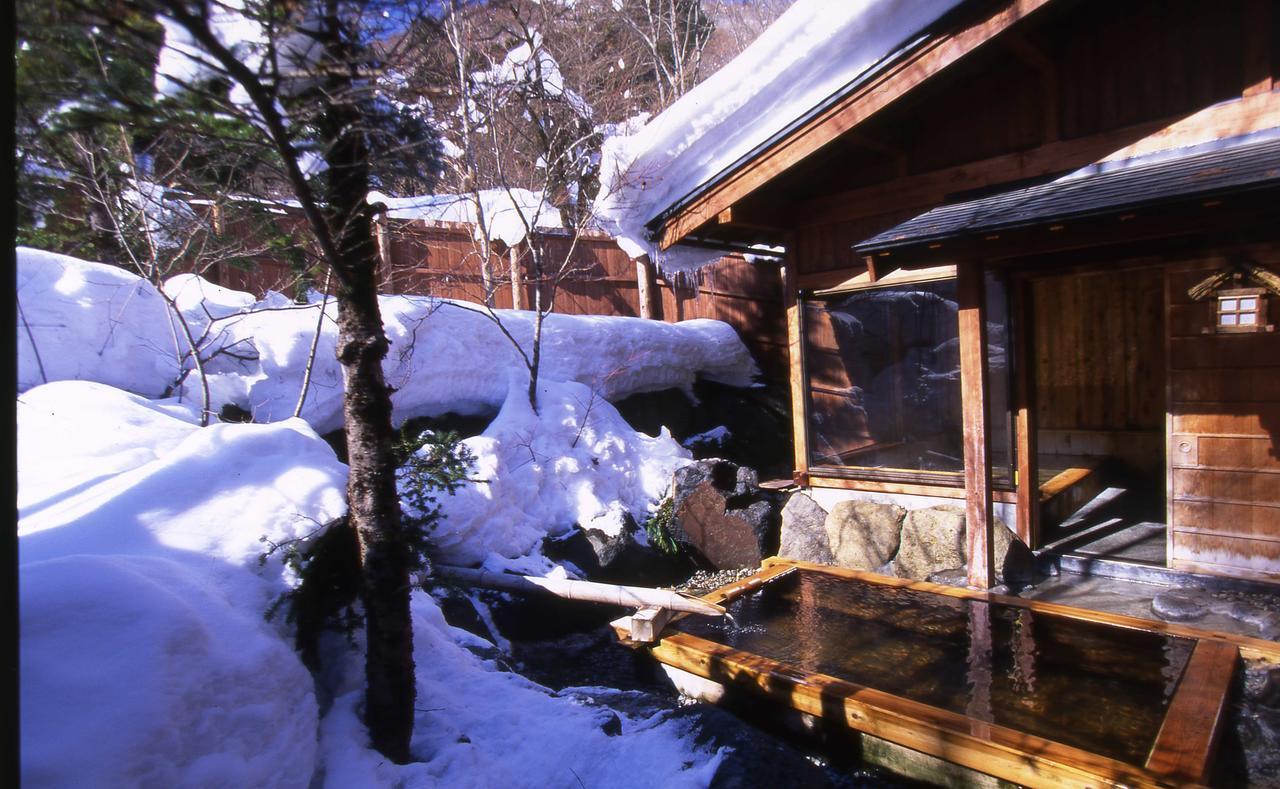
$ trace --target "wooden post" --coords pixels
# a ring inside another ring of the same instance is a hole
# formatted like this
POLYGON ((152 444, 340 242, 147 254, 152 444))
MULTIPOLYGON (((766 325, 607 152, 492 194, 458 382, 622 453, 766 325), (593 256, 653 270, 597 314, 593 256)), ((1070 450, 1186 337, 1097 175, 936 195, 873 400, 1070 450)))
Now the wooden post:
POLYGON ((636 259, 639 307, 640 317, 651 319, 655 318, 657 311, 654 307, 654 299, 658 291, 656 280, 656 274, 654 265, 646 255, 636 259))
POLYGON ((1038 548, 1040 541, 1040 514, 1037 427, 1034 415, 1036 394, 1035 389, 1036 364, 1035 359, 1034 318, 1032 310, 1031 282, 1023 278, 1012 280, 1013 294, 1013 370, 1015 377, 1015 432, 1017 463, 1016 508, 1016 532, 1019 539, 1032 549, 1038 548))
POLYGON ((794 460, 793 480, 803 487, 807 487, 809 466, 806 382, 803 355, 802 306, 799 298, 796 274, 797 265, 794 240, 788 237, 787 246, 787 256, 781 269, 783 303, 786 314, 790 388, 792 409, 794 460))
POLYGON ((513 310, 524 310, 523 301, 524 289, 518 245, 509 248, 508 252, 513 304, 513 310))
POLYGON ((379 265, 385 269, 389 266, 390 258, 389 240, 386 221, 387 217, 385 211, 377 211, 374 215, 374 223, 379 262, 379 265))
POLYGON ((993 520, 989 455, 989 437, 986 420, 988 381, 986 317, 984 269, 981 260, 961 261, 957 266, 958 314, 966 504, 966 542, 968 558, 967 579, 971 587, 985 589, 995 586, 993 550, 993 520))

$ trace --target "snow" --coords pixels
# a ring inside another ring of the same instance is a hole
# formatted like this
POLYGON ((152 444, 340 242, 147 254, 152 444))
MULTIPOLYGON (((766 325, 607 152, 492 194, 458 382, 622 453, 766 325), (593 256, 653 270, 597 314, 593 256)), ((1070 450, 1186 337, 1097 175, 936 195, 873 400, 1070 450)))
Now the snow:
POLYGON ((592 109, 583 98, 567 87, 558 62, 545 48, 540 34, 535 30, 530 32, 530 41, 521 44, 508 52, 502 60, 489 69, 472 74, 472 81, 482 89, 494 93, 494 102, 500 106, 505 100, 503 94, 508 91, 539 87, 538 96, 563 97, 573 111, 581 117, 589 119, 592 115, 592 109))
POLYGON ((640 719, 619 713, 622 735, 610 736, 601 728, 614 714, 590 700, 596 689, 571 689, 555 694, 515 674, 501 671, 462 648, 476 638, 448 626, 432 598, 415 591, 413 602, 418 707, 412 751, 424 761, 402 766, 392 764, 363 745, 368 738, 355 712, 362 695, 355 687, 339 697, 321 725, 321 747, 326 755, 325 787, 380 786, 473 788, 508 787, 663 787, 667 789, 708 786, 723 755, 693 749, 685 725, 664 721, 662 714, 640 719))
MULTIPOLYGON (((200 425, 190 380, 182 398, 153 399, 177 373, 175 353, 163 345, 172 322, 160 295, 149 283, 112 267, 20 248, 17 295, 52 383, 37 385, 31 342, 18 353, 26 378, 18 396, 18 507, 23 781, 31 785, 287 786, 706 786, 723 756, 695 745, 689 724, 608 711, 606 689, 547 690, 474 654, 492 645, 447 624, 430 596, 414 591, 414 635, 418 693, 412 764, 396 767, 372 749, 358 713, 363 657, 337 637, 347 670, 312 677, 294 652, 286 623, 263 615, 297 579, 272 547, 309 537, 344 512, 346 468, 316 432, 338 424, 341 378, 333 357, 333 321, 326 319, 308 422, 289 417, 318 311, 272 294, 262 301, 185 275, 163 286, 192 325, 208 330, 215 350, 234 345, 245 358, 212 357, 209 384, 218 396, 236 395, 267 423, 200 425), (601 726, 616 717, 625 736, 610 736, 601 726), (321 711, 316 683, 333 705, 321 711)), ((651 388, 690 386, 697 375, 749 384, 755 367, 731 327, 711 320, 669 325, 634 319, 549 316, 537 414, 523 397, 527 379, 518 357, 490 320, 471 307, 412 296, 382 299, 393 350, 387 364, 399 418, 448 410, 501 409, 490 429, 469 441, 484 475, 446 503, 438 543, 451 560, 547 570, 537 548, 542 536, 582 523, 607 531, 621 528, 624 511, 642 519, 688 454, 665 433, 649 438, 630 429, 607 400, 651 388)), ((531 313, 501 313, 516 337, 528 342, 531 313)))
MULTIPOLYGON (((595 691, 553 693, 468 651, 488 644, 445 623, 433 599, 417 590, 412 603, 418 694, 412 765, 394 766, 370 748, 358 711, 362 660, 357 651, 347 654, 348 669, 329 690, 337 700, 322 718, 311 678, 290 646, 289 637, 264 620, 263 613, 288 579, 277 562, 258 563, 261 535, 273 542, 304 536, 341 511, 344 470, 328 446, 298 419, 272 425, 234 424, 198 428, 190 409, 173 401, 151 401, 93 382, 65 381, 38 387, 19 397, 19 437, 22 749, 24 782, 34 785, 309 786, 318 775, 325 786, 549 786, 580 780, 592 786, 706 786, 723 756, 696 747, 686 724, 618 714, 624 736, 608 736, 601 726, 615 715, 589 698, 595 691)), ((580 445, 605 456, 628 438, 616 413, 597 400, 580 445)), ((556 387, 547 386, 544 423, 557 425, 556 387)), ((509 426, 530 421, 526 405, 501 420, 509 426)), ((586 388, 565 383, 565 394, 582 397, 586 388)), ((564 442, 568 424, 548 440, 564 442)), ((581 481, 559 467, 570 487, 581 481)))
POLYGON ((310 427, 297 418, 273 424, 216 424, 204 429, 156 408, 149 408, 143 399, 90 382, 59 382, 31 390, 19 398, 19 463, 23 473, 19 532, 22 562, 61 556, 73 544, 77 553, 146 553, 162 549, 197 553, 239 566, 256 564, 265 538, 275 543, 304 536, 346 510, 341 492, 346 469, 310 427), (82 448, 73 436, 99 433, 82 448))
POLYGON ((259 562, 265 543, 302 537, 344 511, 345 467, 301 419, 273 425, 196 426, 191 409, 172 401, 154 402, 95 382, 67 381, 36 387, 18 399, 19 551, 23 782, 34 785, 243 785, 306 786, 316 765, 318 713, 310 676, 282 635, 262 615, 289 580, 279 560, 259 562))
POLYGON ((20 573, 21 617, 20 635, 23 785, 35 786, 247 786, 306 787, 316 764, 318 715, 310 677, 288 644, 266 625, 260 612, 238 608, 186 564, 153 556, 73 555, 22 565, 20 573))
POLYGON ((179 371, 180 343, 163 298, 149 282, 121 269, 48 252, 19 248, 17 252, 16 293, 19 311, 17 328, 18 356, 18 390, 24 391, 43 382, 70 379, 93 380, 146 395, 158 396, 176 381, 179 371))
POLYGON ((706 431, 687 437, 681 445, 691 449, 698 446, 722 446, 732 438, 732 432, 725 426, 721 425, 706 431))
MULTIPOLYGON (((114 267, 18 248, 18 298, 31 332, 19 322, 19 392, 41 383, 40 364, 47 380, 92 380, 150 396, 162 395, 179 378, 175 339, 165 301, 149 283, 114 267)), ((614 401, 639 392, 691 387, 698 377, 743 387, 751 383, 758 369, 732 327, 714 320, 694 320, 671 324, 634 318, 552 315, 545 317, 540 375, 551 381, 579 381, 614 401)), ((163 285, 198 338, 207 335, 201 348, 214 414, 230 402, 252 414, 257 422, 278 422, 294 414, 321 304, 297 305, 277 293, 256 301, 251 295, 219 287, 193 275, 180 275, 163 285)), ((418 416, 495 413, 506 400, 510 376, 526 376, 519 353, 494 322, 477 305, 415 296, 384 296, 380 303, 391 350, 383 366, 393 393, 396 423, 418 416)), ((321 434, 340 428, 342 419, 342 374, 336 358, 336 304, 329 300, 303 416, 321 434)), ((525 311, 496 310, 494 314, 527 353, 531 347, 535 314, 525 311)), ((200 403, 199 376, 192 371, 180 389, 187 402, 200 403)))
POLYGON ((634 258, 647 254, 665 271, 689 270, 716 260, 715 253, 681 248, 660 252, 649 238, 646 223, 694 191, 824 101, 955 5, 959 0, 798 0, 734 60, 697 86, 633 135, 606 140, 602 153, 601 188, 595 208, 626 252, 634 258))
POLYGON ((479 190, 475 196, 468 194, 448 194, 400 197, 392 197, 375 191, 368 195, 369 204, 381 203, 387 206, 387 215, 392 218, 438 222, 468 223, 474 226, 476 239, 481 240, 487 236, 490 241, 501 241, 509 246, 514 246, 524 241, 530 230, 558 230, 564 227, 559 213, 543 194, 520 188, 500 189, 479 190), (479 215, 476 209, 477 198, 480 204, 479 215))
POLYGON ((432 538, 444 562, 457 565, 483 564, 490 569, 537 570, 537 566, 511 562, 535 552, 542 538, 570 531, 574 524, 616 535, 624 522, 624 512, 641 521, 666 494, 675 469, 689 462, 690 454, 679 446, 665 429, 655 438, 636 433, 599 393, 580 383, 545 383, 539 387, 539 412, 532 410, 523 387, 513 385, 500 413, 482 435, 463 441, 477 461, 470 478, 485 481, 467 486, 441 502, 445 518, 432 538))

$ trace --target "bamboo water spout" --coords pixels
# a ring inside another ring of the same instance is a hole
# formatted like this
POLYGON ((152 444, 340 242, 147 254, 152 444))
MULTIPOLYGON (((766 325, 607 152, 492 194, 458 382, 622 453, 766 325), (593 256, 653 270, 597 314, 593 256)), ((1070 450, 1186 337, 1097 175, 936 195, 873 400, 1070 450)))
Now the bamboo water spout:
POLYGON ((726 611, 723 607, 675 591, 584 581, 533 576, 522 576, 483 570, 436 565, 433 572, 437 577, 473 585, 529 593, 547 593, 567 599, 600 603, 632 608, 654 608, 706 616, 724 616, 726 611))

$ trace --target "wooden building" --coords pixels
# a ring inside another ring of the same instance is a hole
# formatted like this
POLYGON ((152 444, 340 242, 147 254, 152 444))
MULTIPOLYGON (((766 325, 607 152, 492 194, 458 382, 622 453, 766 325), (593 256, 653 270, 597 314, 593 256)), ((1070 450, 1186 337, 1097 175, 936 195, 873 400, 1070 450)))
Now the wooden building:
POLYGON ((785 245, 784 280, 795 426, 795 480, 800 486, 928 500, 951 499, 965 507, 970 585, 993 586, 992 529, 1002 521, 1034 549, 1044 544, 1055 522, 1118 474, 1166 527, 1169 567, 1280 582, 1280 334, 1280 143, 1280 6, 1270 0, 1125 0, 975 0, 962 3, 766 144, 653 217, 647 226, 661 245, 785 245))

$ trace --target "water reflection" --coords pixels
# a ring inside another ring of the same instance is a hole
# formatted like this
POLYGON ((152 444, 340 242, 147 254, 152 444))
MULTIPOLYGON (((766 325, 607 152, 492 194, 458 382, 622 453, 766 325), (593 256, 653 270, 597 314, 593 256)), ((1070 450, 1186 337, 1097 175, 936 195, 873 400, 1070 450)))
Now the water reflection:
POLYGON ((681 620, 679 629, 792 665, 801 670, 824 673, 958 713, 983 722, 1001 725, 1138 765, 1144 763, 1194 643, 1190 640, 1034 613, 1021 608, 839 580, 825 574, 799 570, 729 604, 736 623, 695 618, 681 620))

